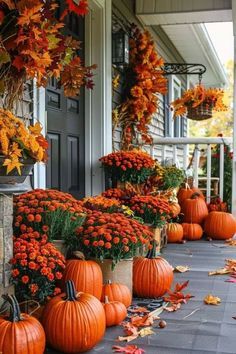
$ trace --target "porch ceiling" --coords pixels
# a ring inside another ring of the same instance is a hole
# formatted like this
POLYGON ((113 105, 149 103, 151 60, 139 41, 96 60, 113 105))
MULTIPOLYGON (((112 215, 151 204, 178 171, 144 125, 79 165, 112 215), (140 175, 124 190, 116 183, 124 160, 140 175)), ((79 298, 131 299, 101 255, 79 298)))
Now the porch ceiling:
MULTIPOLYGON (((183 24, 181 25, 165 25, 161 26, 176 48, 183 58, 187 63, 196 63, 205 65, 207 69, 206 73, 203 76, 203 82, 206 86, 217 87, 221 87, 227 84, 227 78, 223 67, 213 46, 206 29, 203 24, 183 24)), ((198 76, 192 75, 189 80, 194 84, 198 82, 198 76)))
POLYGON ((178 24, 202 23, 203 22, 223 22, 232 21, 232 0, 197 0, 193 1, 185 0, 147 0, 136 0, 136 15, 147 25, 155 25, 178 24))

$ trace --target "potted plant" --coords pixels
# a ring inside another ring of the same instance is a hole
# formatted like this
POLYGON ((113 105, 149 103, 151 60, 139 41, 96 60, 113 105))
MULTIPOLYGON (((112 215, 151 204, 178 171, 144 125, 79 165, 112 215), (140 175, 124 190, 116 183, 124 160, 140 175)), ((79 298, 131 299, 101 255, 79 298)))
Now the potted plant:
POLYGON ((138 195, 131 198, 128 203, 135 216, 143 218, 144 223, 150 227, 152 231, 157 244, 159 252, 161 248, 161 232, 171 214, 171 209, 169 204, 167 200, 161 197, 155 196, 140 196, 138 195))
POLYGON ((16 117, 9 111, 0 108, 0 184, 7 184, 22 183, 31 171, 35 162, 45 162, 47 159, 47 153, 48 143, 41 133, 42 128, 38 122, 33 126, 26 127, 26 126, 22 120, 16 117))
POLYGON ((98 211, 94 211, 89 215, 88 215, 83 225, 78 228, 76 238, 73 234, 66 241, 67 246, 73 251, 78 250, 83 252, 86 258, 91 258, 97 261, 102 268, 104 281, 112 280, 114 282, 120 282, 125 284, 132 290, 132 258, 136 255, 137 249, 143 245, 148 245, 150 240, 152 239, 152 234, 148 228, 132 218, 128 218, 120 213, 115 213, 111 214, 107 213, 102 213, 98 211))
POLYGON ((141 150, 134 150, 130 151, 119 151, 112 153, 100 158, 100 160, 104 168, 105 172, 107 178, 111 178, 113 183, 113 187, 116 187, 117 182, 128 182, 136 184, 145 182, 150 175, 152 174, 155 163, 155 160, 152 159, 150 155, 145 152, 141 150))
POLYGON ((185 91, 182 97, 177 99, 170 104, 174 112, 174 117, 186 115, 187 118, 194 120, 202 120, 207 119, 212 117, 212 111, 223 111, 227 110, 227 106, 223 102, 224 91, 222 89, 210 88, 206 88, 202 85, 198 85, 186 91, 185 91))
POLYGON ((98 210, 98 211, 111 213, 118 212, 122 210, 121 204, 118 200, 114 199, 110 199, 105 197, 101 195, 101 196, 88 197, 83 199, 82 201, 85 208, 92 210, 98 210))

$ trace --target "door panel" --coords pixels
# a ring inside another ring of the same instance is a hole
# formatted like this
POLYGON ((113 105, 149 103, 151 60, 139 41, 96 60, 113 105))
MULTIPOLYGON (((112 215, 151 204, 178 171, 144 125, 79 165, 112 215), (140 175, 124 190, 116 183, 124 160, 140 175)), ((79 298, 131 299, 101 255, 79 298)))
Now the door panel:
MULTIPOLYGON (((47 167, 47 188, 55 188, 72 194, 79 199, 84 196, 84 143, 84 89, 82 88, 79 97, 65 97, 56 79, 51 79, 46 91, 47 128, 47 133, 50 145, 49 152, 49 161, 47 167)), ((84 19, 73 14, 67 20, 67 33, 80 41, 84 41, 84 19)), ((81 49, 79 55, 83 58, 84 49, 81 49)))

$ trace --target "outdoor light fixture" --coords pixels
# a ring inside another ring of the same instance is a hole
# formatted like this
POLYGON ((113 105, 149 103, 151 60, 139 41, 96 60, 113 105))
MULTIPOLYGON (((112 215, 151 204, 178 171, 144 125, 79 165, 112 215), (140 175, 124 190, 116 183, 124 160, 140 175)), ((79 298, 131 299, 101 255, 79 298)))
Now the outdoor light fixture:
POLYGON ((112 34, 112 62, 114 65, 121 66, 129 64, 129 37, 127 33, 122 29, 120 29, 120 30, 112 34))

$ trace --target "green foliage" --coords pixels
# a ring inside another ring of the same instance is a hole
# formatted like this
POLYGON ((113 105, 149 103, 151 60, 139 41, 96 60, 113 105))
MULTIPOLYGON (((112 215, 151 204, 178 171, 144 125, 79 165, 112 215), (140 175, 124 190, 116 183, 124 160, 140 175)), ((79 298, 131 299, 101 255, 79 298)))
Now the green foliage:
POLYGON ((124 170, 120 170, 122 169, 115 167, 117 166, 104 166, 106 175, 109 178, 116 179, 117 181, 134 183, 135 184, 139 184, 145 182, 148 178, 153 172, 154 171, 150 168, 146 168, 144 167, 139 170, 132 168, 131 168, 124 170))
POLYGON ((185 176, 183 170, 178 168, 175 166, 167 166, 169 167, 164 167, 163 179, 163 183, 162 188, 165 190, 172 188, 176 188, 180 186, 183 182, 185 178, 185 176))

